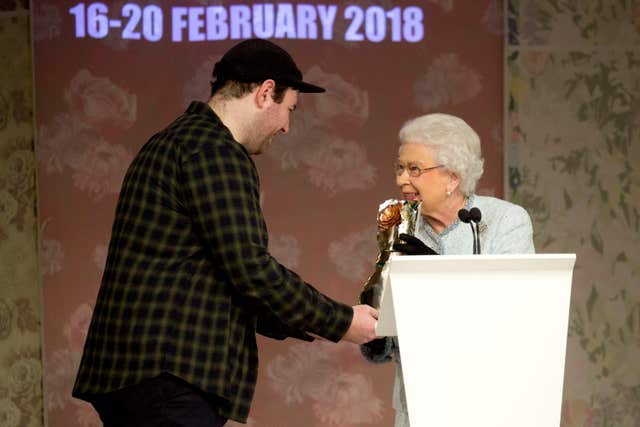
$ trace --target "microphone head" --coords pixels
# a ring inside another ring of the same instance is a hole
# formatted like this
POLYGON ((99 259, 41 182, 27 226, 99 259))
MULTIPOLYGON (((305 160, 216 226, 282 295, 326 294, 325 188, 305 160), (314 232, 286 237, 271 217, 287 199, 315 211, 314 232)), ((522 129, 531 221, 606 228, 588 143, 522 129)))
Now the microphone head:
POLYGON ((470 218, 473 222, 479 223, 481 219, 482 215, 480 209, 476 207, 472 207, 469 212, 470 218))
POLYGON ((465 223, 469 223, 471 219, 471 216, 469 211, 463 208, 458 211, 458 216, 461 221, 465 223))

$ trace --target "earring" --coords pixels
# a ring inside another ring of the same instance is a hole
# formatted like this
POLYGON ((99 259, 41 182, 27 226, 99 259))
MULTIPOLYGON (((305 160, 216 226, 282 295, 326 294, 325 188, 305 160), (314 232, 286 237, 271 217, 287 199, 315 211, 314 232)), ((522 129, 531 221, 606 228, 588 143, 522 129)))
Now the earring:
POLYGON ((446 193, 447 197, 451 196, 452 192, 449 190, 447 190, 446 193))

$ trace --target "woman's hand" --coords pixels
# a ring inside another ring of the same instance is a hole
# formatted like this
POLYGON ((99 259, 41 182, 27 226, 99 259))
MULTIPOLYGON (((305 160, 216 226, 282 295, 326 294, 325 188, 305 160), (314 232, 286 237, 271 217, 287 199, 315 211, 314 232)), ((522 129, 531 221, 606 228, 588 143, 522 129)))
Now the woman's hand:
POLYGON ((406 255, 437 255, 439 254, 425 244, 419 239, 415 237, 405 233, 401 233, 398 238, 402 243, 394 242, 393 247, 394 251, 402 253, 406 255))

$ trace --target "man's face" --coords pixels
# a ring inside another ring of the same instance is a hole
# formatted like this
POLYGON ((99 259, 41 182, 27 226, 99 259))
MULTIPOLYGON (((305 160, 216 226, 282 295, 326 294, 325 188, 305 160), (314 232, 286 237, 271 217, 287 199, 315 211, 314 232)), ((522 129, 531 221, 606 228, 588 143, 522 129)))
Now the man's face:
POLYGON ((271 143, 273 137, 280 133, 288 133, 290 124, 290 115, 296 108, 298 100, 298 90, 288 88, 285 93, 281 103, 276 103, 272 97, 272 93, 269 94, 259 121, 256 126, 255 133, 254 150, 253 154, 259 154, 264 152, 271 143))

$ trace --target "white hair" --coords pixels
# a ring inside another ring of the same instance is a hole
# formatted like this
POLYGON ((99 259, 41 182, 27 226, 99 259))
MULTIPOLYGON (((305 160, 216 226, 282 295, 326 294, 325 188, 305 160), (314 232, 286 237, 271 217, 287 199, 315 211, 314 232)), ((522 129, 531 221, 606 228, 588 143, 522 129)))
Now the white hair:
POLYGON ((483 173, 483 159, 481 153, 480 139, 476 132, 462 119, 448 114, 435 113, 421 116, 408 121, 403 126, 399 132, 400 148, 407 143, 418 143, 433 149, 436 161, 450 171, 458 174, 460 178, 460 190, 467 196, 474 192, 477 183, 483 173))

